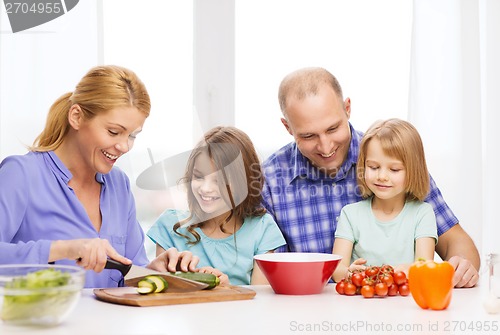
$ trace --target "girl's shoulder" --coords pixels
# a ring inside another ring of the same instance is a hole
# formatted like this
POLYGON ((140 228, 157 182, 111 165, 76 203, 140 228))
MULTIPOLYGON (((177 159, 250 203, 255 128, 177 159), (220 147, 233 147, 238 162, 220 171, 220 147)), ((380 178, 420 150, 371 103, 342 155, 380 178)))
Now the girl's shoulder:
POLYGON ((409 210, 414 211, 433 211, 433 207, 429 203, 421 201, 415 200, 411 201, 407 201, 405 205, 409 210))
POLYGON ((247 228, 255 227, 259 227, 263 229, 269 226, 277 226, 277 224, 273 217, 268 213, 263 214, 265 215, 259 216, 248 216, 244 218, 244 227, 246 224, 247 228))
POLYGON ((435 214, 434 209, 430 203, 415 200, 411 201, 407 201, 404 209, 408 215, 417 219, 418 220, 425 217, 427 218, 432 217, 433 217, 435 221, 435 214))
POLYGON ((181 221, 184 220, 189 217, 190 212, 186 210, 168 209, 166 209, 158 218, 156 222, 156 224, 161 224, 166 226, 173 227, 176 223, 181 221))
POLYGON ((373 198, 369 197, 371 198, 364 199, 353 203, 347 204, 342 208, 343 211, 347 211, 347 212, 351 211, 355 211, 361 209, 359 208, 371 207, 371 199, 373 198))
POLYGON ((173 209, 169 208, 164 211, 160 216, 160 218, 162 218, 170 220, 182 220, 188 217, 190 213, 188 210, 173 209))

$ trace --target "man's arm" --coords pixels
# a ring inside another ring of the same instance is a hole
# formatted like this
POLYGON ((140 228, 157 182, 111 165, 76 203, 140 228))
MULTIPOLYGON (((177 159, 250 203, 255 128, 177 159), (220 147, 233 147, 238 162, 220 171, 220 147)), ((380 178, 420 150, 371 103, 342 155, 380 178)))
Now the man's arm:
POLYGON ((455 268, 455 273, 453 281, 455 287, 471 287, 475 286, 479 279, 478 271, 480 267, 480 257, 477 249, 473 241, 467 233, 462 228, 458 223, 441 235, 439 236, 438 243, 435 250, 442 259, 450 262, 455 268))

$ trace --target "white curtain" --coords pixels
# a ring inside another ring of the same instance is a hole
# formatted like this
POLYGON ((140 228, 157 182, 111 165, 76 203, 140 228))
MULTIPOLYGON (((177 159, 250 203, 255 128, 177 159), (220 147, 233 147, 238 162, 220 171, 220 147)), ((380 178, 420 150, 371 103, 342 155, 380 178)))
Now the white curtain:
POLYGON ((494 0, 414 0, 409 107, 409 120, 416 125, 423 138, 429 167, 445 198, 459 219, 462 226, 474 240, 484 261, 484 256, 491 251, 500 252, 500 229, 495 209, 498 203, 496 193, 500 184, 495 172, 500 160, 497 153, 500 142, 499 126, 500 94, 500 1, 494 0))

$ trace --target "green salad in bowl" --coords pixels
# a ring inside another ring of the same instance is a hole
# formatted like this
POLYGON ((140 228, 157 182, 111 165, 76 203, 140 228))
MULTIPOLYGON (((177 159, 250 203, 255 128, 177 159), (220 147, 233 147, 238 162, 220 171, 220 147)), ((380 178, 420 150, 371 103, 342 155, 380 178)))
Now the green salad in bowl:
POLYGON ((85 271, 79 267, 58 265, 0 265, 0 319, 6 323, 29 325, 53 326, 62 322, 75 306, 80 297, 85 279, 85 271))

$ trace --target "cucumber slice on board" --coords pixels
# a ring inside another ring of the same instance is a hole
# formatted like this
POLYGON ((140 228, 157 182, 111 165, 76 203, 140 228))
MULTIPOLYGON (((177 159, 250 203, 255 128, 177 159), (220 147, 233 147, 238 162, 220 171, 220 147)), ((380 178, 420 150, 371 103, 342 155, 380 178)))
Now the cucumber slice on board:
POLYGON ((160 276, 151 275, 146 277, 145 278, 145 279, 149 279, 155 282, 156 286, 155 294, 156 293, 160 293, 166 291, 168 287, 168 282, 164 278, 160 276))
POLYGON ((152 279, 146 278, 144 278, 138 282, 138 286, 137 290, 139 294, 148 294, 153 293, 156 291, 157 287, 156 283, 152 279))

